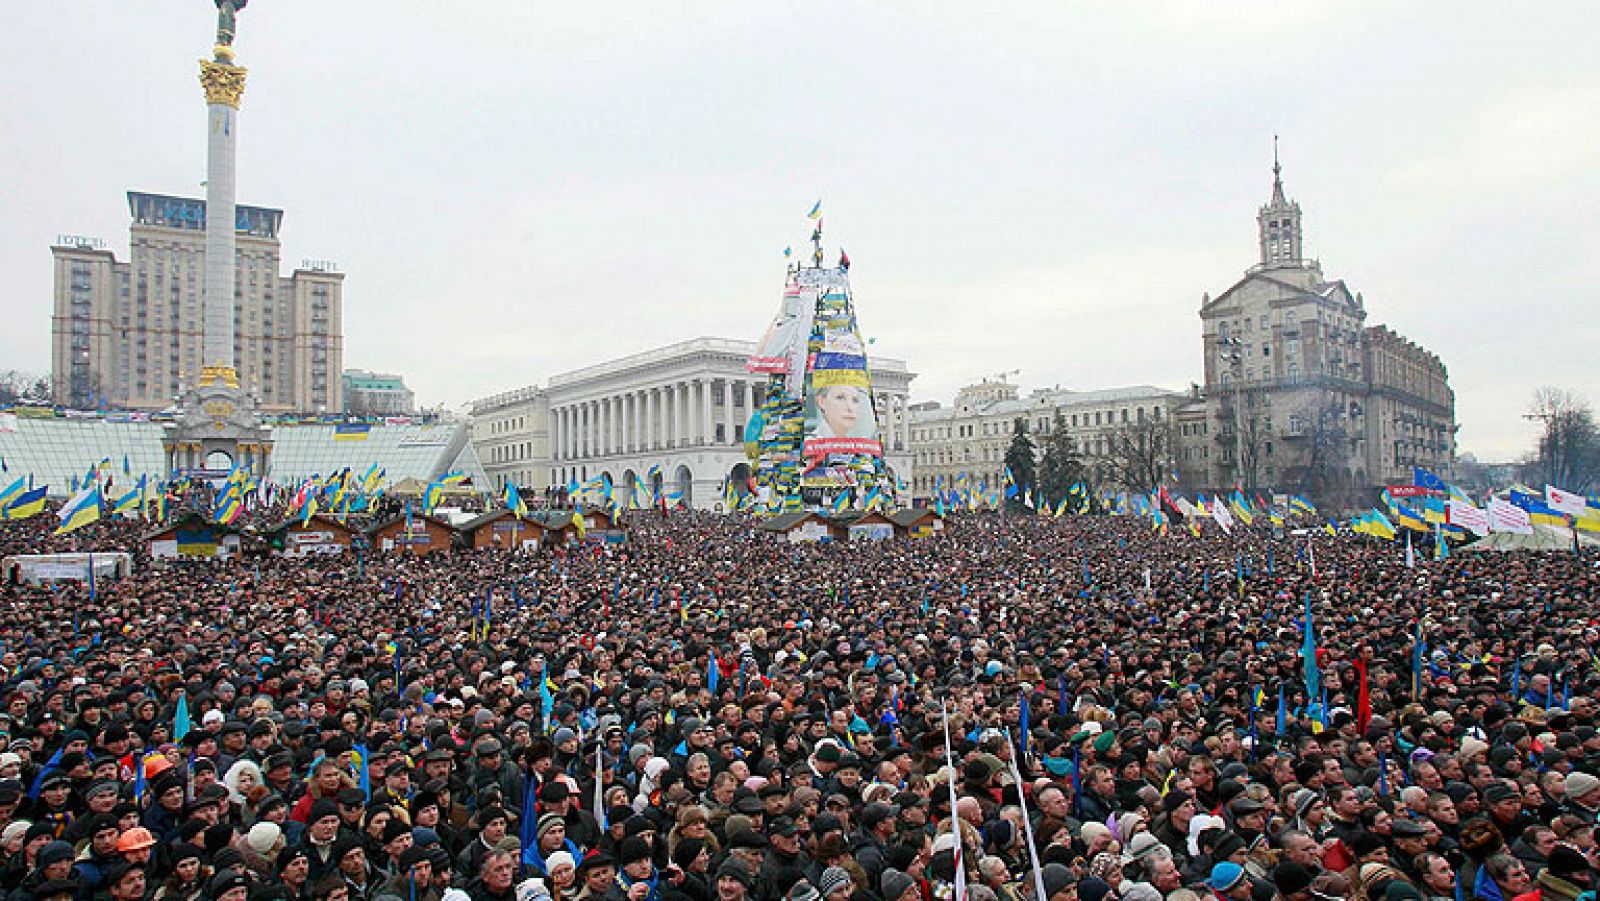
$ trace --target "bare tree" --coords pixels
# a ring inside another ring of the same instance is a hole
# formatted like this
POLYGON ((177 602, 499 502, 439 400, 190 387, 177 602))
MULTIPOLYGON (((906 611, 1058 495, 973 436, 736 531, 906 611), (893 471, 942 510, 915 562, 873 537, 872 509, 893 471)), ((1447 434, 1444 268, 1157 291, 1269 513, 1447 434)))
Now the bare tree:
POLYGON ((51 398, 51 383, 48 375, 39 375, 16 369, 8 369, 0 372, 0 403, 34 402, 48 404, 51 398))
POLYGON ((1298 481, 1301 492, 1322 501, 1342 503, 1351 444, 1344 400, 1322 392, 1301 413, 1305 442, 1305 463, 1299 468, 1298 481))
POLYGON ((1224 458, 1233 460, 1233 474, 1238 487, 1247 493, 1254 492, 1267 444, 1271 437, 1265 418, 1256 413, 1254 396, 1240 391, 1231 396, 1224 396, 1216 438, 1224 458))
POLYGON ((1562 389, 1546 386, 1536 390, 1527 418, 1540 421, 1542 426, 1534 454, 1525 467, 1530 480, 1581 493, 1590 492, 1600 472, 1600 431, 1590 404, 1580 396, 1562 389))
POLYGON ((1155 490, 1172 467, 1172 428, 1168 420, 1147 420, 1122 424, 1107 433, 1106 450, 1101 459, 1103 470, 1111 480, 1128 489, 1147 493, 1155 490))

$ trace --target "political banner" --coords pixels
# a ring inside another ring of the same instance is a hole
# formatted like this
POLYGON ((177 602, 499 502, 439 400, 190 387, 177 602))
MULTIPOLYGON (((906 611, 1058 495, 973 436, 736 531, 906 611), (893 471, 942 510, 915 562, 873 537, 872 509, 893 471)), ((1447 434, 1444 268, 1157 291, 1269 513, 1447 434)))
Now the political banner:
POLYGON ((1451 499, 1447 502, 1446 515, 1448 524, 1464 528, 1479 536, 1487 535, 1491 530, 1490 516, 1488 512, 1465 501, 1451 499))
POLYGON ((804 456, 814 459, 831 454, 862 454, 880 456, 882 452, 871 394, 866 355, 846 293, 829 291, 818 305, 819 321, 813 326, 812 351, 807 358, 807 387, 804 411, 804 456))
POLYGON ((1546 489, 1546 500, 1549 507, 1575 517, 1583 517, 1588 515, 1587 499, 1583 495, 1563 490, 1547 484, 1546 489))
POLYGON ((1502 499, 1496 498, 1490 500, 1488 510, 1491 530, 1497 532, 1506 532, 1518 534, 1533 534, 1532 524, 1527 511, 1502 499))

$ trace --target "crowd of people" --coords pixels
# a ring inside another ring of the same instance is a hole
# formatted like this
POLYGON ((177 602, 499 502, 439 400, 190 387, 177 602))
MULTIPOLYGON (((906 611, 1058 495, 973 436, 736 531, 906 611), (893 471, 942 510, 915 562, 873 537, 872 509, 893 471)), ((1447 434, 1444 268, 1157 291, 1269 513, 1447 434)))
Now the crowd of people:
MULTIPOLYGON (((1600 791, 1594 554, 1455 555, 1408 566, 1402 547, 1360 536, 1239 528, 1230 535, 1159 534, 1135 519, 956 515, 931 539, 793 545, 739 517, 629 514, 626 541, 519 552, 264 558, 155 565, 141 557, 124 580, 6 587, 0 602, 0 885, 12 901, 1031 901, 1578 901, 1594 892, 1600 791)), ((34 521, 0 524, 0 549, 137 549, 137 527, 105 521, 56 540, 34 521)))

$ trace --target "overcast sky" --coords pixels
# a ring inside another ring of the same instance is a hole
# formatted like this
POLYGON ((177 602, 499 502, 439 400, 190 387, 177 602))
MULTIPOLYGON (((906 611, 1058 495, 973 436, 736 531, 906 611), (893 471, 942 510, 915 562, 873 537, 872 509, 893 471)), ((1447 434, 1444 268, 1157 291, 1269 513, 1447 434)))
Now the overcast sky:
MULTIPOLYGON (((1600 401, 1600 317, 1595 311, 1600 255, 1600 32, 1592 3, 1116 0, 1044 2, 464 2, 460 0, 256 0, 240 14, 239 61, 250 69, 240 132, 239 201, 285 209, 283 260, 335 259, 345 272, 345 365, 403 373, 423 403, 455 405, 608 358, 699 335, 757 338, 779 302, 785 244, 804 245, 807 209, 822 196, 830 248, 848 248, 860 322, 876 353, 909 361, 915 399, 949 401, 960 384, 1016 368, 1022 385, 1093 389, 1141 382, 1179 388, 1201 377, 1199 299, 1226 290, 1257 257, 1254 213, 1269 196, 1272 134, 1281 134, 1285 185, 1304 210, 1307 252, 1365 296, 1370 316, 1442 355, 1457 395, 1461 450, 1500 460, 1522 453, 1532 436, 1521 415, 1535 386, 1556 384, 1600 401)), ((0 274, 0 367, 49 368, 50 243, 58 233, 97 235, 127 258, 127 189, 202 195, 206 119, 196 60, 210 51, 216 13, 209 0, 11 3, 0 37, 0 274)))

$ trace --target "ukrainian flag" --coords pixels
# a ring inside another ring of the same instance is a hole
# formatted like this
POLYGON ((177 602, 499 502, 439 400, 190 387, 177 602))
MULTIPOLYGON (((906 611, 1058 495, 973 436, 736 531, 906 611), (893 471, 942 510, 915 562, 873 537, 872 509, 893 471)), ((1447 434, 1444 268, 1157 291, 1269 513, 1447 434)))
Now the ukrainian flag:
POLYGON ((135 514, 139 512, 146 485, 146 476, 141 476, 137 486, 121 497, 114 503, 113 514, 135 514))
POLYGON ((1542 499, 1528 492, 1513 489, 1510 493, 1509 502, 1523 509, 1527 512, 1531 523, 1562 527, 1567 525, 1566 514, 1549 507, 1542 499))
POLYGON ((1402 504, 1396 504, 1396 512, 1398 523, 1401 527, 1420 532, 1430 532, 1431 529, 1424 515, 1412 508, 1402 504))
POLYGON ((1236 493, 1235 499, 1230 502, 1229 506, 1236 518, 1248 526, 1253 524, 1254 517, 1246 502, 1239 498, 1236 493))
POLYGON ((243 503, 240 497, 229 493, 218 507, 217 514, 217 522, 225 524, 232 524, 243 513, 243 503))
POLYGON ((370 435, 371 425, 363 423, 349 423, 347 424, 335 424, 334 429, 334 442, 343 442, 366 441, 370 435))
POLYGON ((1422 509, 1421 511, 1425 520, 1431 524, 1443 524, 1447 521, 1444 501, 1436 497, 1424 497, 1419 499, 1422 509))
POLYGON ((26 478, 20 477, 0 493, 0 507, 3 507, 22 494, 26 488, 26 478))
POLYGON ((1296 512, 1303 513, 1309 515, 1315 515, 1317 511, 1316 507, 1307 499, 1300 495, 1295 495, 1290 498, 1290 507, 1296 512))
POLYGON ((1374 509, 1367 513, 1358 515, 1351 520, 1351 527, 1352 531, 1392 541, 1398 533, 1393 524, 1379 511, 1374 509))
POLYGON ((102 497, 97 484, 91 484, 74 495, 58 512, 60 523, 54 534, 58 535, 70 532, 99 520, 101 515, 102 497))
POLYGON ((47 486, 42 486, 33 490, 24 492, 16 496, 5 506, 0 518, 7 521, 28 519, 42 511, 45 501, 47 486))
POLYGON ((518 517, 524 519, 528 517, 528 508, 521 498, 514 484, 508 482, 506 487, 505 498, 506 507, 518 517))

